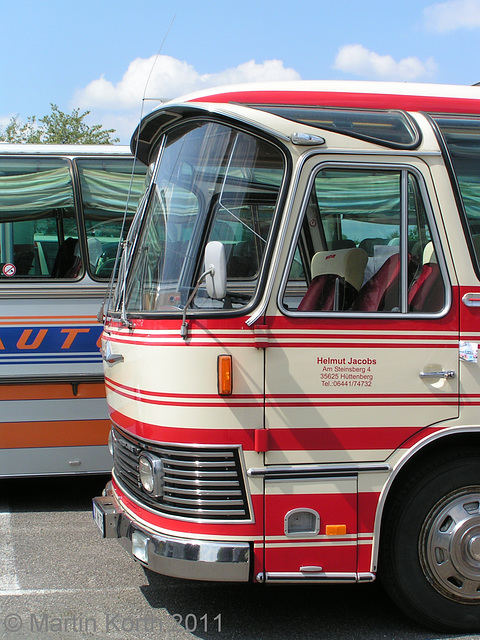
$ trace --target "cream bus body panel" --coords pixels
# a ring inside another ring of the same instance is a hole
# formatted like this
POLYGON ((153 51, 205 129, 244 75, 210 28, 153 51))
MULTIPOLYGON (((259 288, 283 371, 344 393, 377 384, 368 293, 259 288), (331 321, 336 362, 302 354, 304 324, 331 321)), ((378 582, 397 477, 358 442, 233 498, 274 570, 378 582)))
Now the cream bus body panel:
POLYGON ((233 373, 238 391, 234 397, 219 397, 217 387, 217 357, 228 352, 206 333, 199 331, 192 338, 188 349, 183 348, 178 335, 178 346, 160 347, 152 346, 157 340, 161 341, 164 334, 160 332, 150 332, 148 344, 131 346, 126 335, 116 334, 109 341, 112 351, 121 353, 125 361, 107 368, 105 373, 108 403, 115 414, 119 413, 124 418, 145 423, 149 425, 180 429, 210 429, 212 439, 216 430, 224 431, 226 423, 234 430, 241 429, 252 431, 263 427, 263 389, 261 385, 262 376, 258 375, 263 367, 263 354, 252 347, 252 335, 245 346, 233 346, 227 349, 235 364, 233 373), (195 350, 196 365, 193 370, 190 350, 195 350), (135 371, 135 388, 131 386, 131 371, 135 371), (188 392, 178 392, 188 384, 188 392), (158 406, 162 407, 161 416, 158 411, 158 406))

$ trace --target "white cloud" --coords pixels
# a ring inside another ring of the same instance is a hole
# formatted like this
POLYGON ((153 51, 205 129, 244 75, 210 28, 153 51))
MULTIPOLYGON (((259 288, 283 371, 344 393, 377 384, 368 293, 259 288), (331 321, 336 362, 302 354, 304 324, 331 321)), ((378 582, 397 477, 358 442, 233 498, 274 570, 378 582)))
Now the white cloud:
POLYGON ((143 96, 165 100, 202 89, 225 84, 283 80, 297 80, 301 77, 295 70, 284 67, 281 60, 268 60, 260 64, 253 61, 246 62, 234 68, 211 74, 199 74, 192 65, 169 56, 161 55, 145 59, 138 58, 131 63, 120 81, 116 85, 102 76, 76 92, 73 102, 77 107, 84 109, 99 108, 103 109, 112 108, 116 110, 138 107, 143 96))
POLYGON ((350 73, 363 78, 397 81, 414 81, 426 76, 430 76, 438 69, 432 57, 423 62, 415 57, 409 57, 396 61, 391 55, 383 55, 370 51, 360 44, 353 44, 341 47, 335 59, 334 68, 345 73, 350 73))
POLYGON ((442 33, 453 31, 460 28, 473 29, 480 27, 480 0, 448 0, 450 1, 433 4, 425 8, 423 13, 426 27, 430 30, 435 32, 442 33))
POLYGON ((293 69, 284 67, 282 61, 278 60, 268 60, 260 64, 252 60, 242 64, 232 69, 228 69, 215 74, 207 74, 200 77, 200 89, 215 86, 231 84, 253 82, 295 81, 301 79, 300 74, 293 69))
POLYGON ((283 62, 279 60, 267 60, 262 63, 257 63, 253 60, 243 63, 236 67, 209 74, 200 74, 192 65, 169 56, 161 55, 146 59, 138 58, 132 61, 120 81, 116 84, 102 76, 76 92, 71 102, 71 107, 91 111, 88 120, 107 129, 113 128, 122 142, 128 142, 139 120, 142 110, 142 97, 155 100, 146 102, 143 108, 143 114, 150 112, 160 100, 172 99, 192 92, 217 86, 248 82, 300 80, 300 75, 293 69, 284 67, 283 62))

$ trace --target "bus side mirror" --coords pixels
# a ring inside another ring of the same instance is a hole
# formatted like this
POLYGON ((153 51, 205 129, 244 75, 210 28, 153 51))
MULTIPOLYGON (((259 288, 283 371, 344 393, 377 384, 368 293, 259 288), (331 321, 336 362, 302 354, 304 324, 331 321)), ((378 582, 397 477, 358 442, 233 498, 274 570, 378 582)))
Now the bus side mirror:
POLYGON ((226 294, 226 286, 227 274, 225 248, 221 242, 217 241, 211 241, 206 245, 205 252, 205 267, 204 272, 207 274, 205 279, 208 296, 212 299, 221 300, 225 298, 226 294))

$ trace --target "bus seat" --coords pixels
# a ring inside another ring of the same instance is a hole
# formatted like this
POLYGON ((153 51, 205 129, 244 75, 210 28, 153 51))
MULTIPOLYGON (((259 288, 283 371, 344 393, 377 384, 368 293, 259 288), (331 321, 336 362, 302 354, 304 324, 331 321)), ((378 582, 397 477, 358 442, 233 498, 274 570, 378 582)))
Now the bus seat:
POLYGON ((234 246, 227 263, 227 272, 229 277, 238 278, 244 278, 253 277, 258 269, 255 250, 255 246, 251 243, 246 241, 240 241, 234 246))
POLYGON ((369 312, 376 311, 389 310, 386 306, 386 298, 388 293, 398 287, 400 268, 400 257, 398 252, 387 258, 387 259, 376 273, 363 285, 353 303, 351 309, 355 311, 365 311, 369 312))
POLYGON ((389 239, 376 237, 377 238, 366 238, 362 239, 358 247, 365 250, 368 256, 373 256, 375 251, 375 247, 379 245, 387 245, 389 239))
POLYGON ((423 253, 423 265, 419 277, 415 280, 410 289, 408 294, 409 308, 412 311, 421 311, 432 312, 441 310, 444 303, 444 290, 440 271, 432 242, 428 242, 423 253))
POLYGON ((363 285, 377 272, 378 272, 386 260, 391 256, 399 252, 399 245, 377 244, 372 247, 372 254, 368 256, 368 259, 365 271, 363 285))
POLYGON ((354 241, 350 239, 342 238, 343 239, 332 240, 330 244, 330 248, 333 250, 337 250, 347 248, 355 248, 356 246, 355 242, 354 241))
POLYGON ((367 258, 365 251, 357 248, 351 248, 334 251, 322 251, 315 254, 312 259, 311 266, 311 282, 305 295, 299 305, 298 310, 303 311, 327 311, 348 309, 357 293, 361 285, 367 258))
MULTIPOLYGON (((87 243, 88 252, 89 258, 89 263, 91 268, 93 272, 95 272, 99 259, 102 254, 103 250, 103 246, 100 240, 93 236, 88 238, 87 243)), ((75 256, 80 258, 79 247, 78 242, 74 252, 75 256)))
POLYGON ((77 276, 81 265, 81 260, 79 256, 75 255, 75 249, 79 239, 68 237, 61 245, 56 256, 52 272, 52 278, 73 278, 77 276))
POLYGON ((20 276, 25 276, 29 275, 31 269, 34 262, 35 255, 32 250, 23 250, 15 253, 14 258, 14 262, 16 269, 16 274, 20 276))

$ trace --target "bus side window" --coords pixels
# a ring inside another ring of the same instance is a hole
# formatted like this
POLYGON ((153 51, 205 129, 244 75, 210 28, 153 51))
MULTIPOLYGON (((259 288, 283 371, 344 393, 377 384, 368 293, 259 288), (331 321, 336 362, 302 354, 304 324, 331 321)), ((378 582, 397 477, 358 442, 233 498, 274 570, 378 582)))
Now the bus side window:
POLYGON ((370 313, 374 312, 403 313, 408 312, 435 313, 442 310, 445 302, 445 287, 439 268, 425 207, 416 176, 405 171, 325 168, 317 174, 308 206, 305 212, 293 262, 283 298, 285 309, 304 313, 337 311, 370 313), (304 277, 295 279, 295 263, 302 257, 304 277), (406 264, 402 264, 401 237, 408 239, 406 264), (402 182, 405 178, 407 186, 407 196, 403 202, 402 182), (401 214, 404 209, 409 211, 405 219, 401 214))
POLYGON ((73 238, 76 243, 79 236, 74 204, 72 177, 69 165, 65 159, 49 157, 31 156, 2 156, 0 160, 0 263, 2 267, 0 274, 3 280, 22 278, 44 279, 54 277, 54 265, 61 246, 67 238, 73 238))
POLYGON ((115 264, 119 242, 125 239, 140 199, 145 189, 146 166, 129 158, 82 158, 75 160, 79 177, 88 256, 87 261, 87 268, 94 279, 109 279, 115 264))

